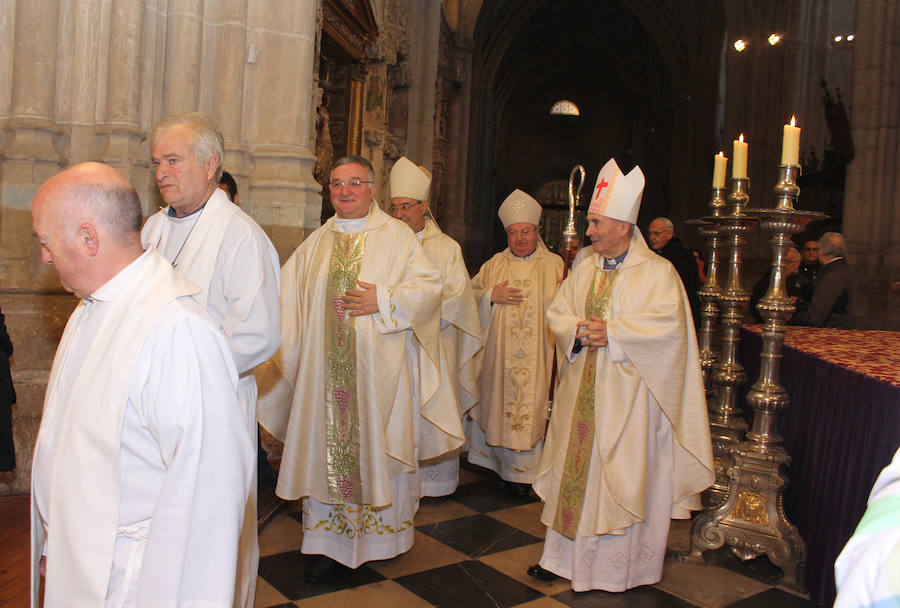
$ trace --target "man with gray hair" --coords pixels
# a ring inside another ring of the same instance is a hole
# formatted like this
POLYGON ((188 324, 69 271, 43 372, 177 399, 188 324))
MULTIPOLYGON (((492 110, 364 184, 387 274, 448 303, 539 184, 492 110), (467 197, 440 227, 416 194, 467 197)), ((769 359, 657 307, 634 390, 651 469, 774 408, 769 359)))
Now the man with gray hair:
MULTIPOLYGON (((795 314, 805 311, 809 303, 808 299, 804 298, 807 287, 807 280, 799 271, 800 265, 803 258, 799 250, 792 245, 785 253, 784 262, 785 291, 795 306, 795 314)), ((763 322, 763 318, 757 307, 761 299, 766 295, 771 279, 772 268, 771 264, 754 286, 751 293, 750 306, 750 312, 758 322, 763 322)), ((811 292, 811 285, 809 291, 811 292)))
POLYGON ((695 327, 699 326, 700 304, 698 293, 700 286, 699 272, 696 260, 691 251, 685 248, 678 237, 674 236, 674 225, 669 218, 658 217, 649 224, 648 237, 650 248, 671 263, 677 271, 688 298, 695 327))
MULTIPOLYGON (((197 112, 167 117, 155 125, 151 133, 151 156, 157 185, 166 206, 147 220, 141 235, 144 247, 155 247, 185 277, 200 288, 197 298, 224 332, 240 375, 239 392, 251 435, 257 437, 256 406, 257 389, 252 369, 273 355, 280 343, 279 270, 278 255, 266 234, 253 219, 230 201, 226 193, 218 188, 224 160, 223 138, 209 117, 197 112)), ((258 563, 256 516, 256 480, 248 503, 241 545, 236 606, 248 606, 253 604, 258 563)))
POLYGON ((252 442, 238 396, 238 375, 224 335, 193 296, 200 290, 178 274, 154 248, 143 252, 140 239, 141 206, 136 192, 126 178, 107 165, 86 162, 59 173, 40 187, 32 203, 33 230, 40 244, 42 262, 53 266, 64 288, 81 299, 64 330, 50 373, 32 469, 31 606, 39 606, 40 575, 45 576, 43 606, 201 606, 231 608, 233 604, 239 535, 253 476, 252 442))
POLYGON ((661 580, 671 518, 686 519, 701 506, 699 494, 714 481, 712 451, 697 344, 687 301, 673 266, 649 250, 635 225, 646 179, 638 166, 625 175, 612 158, 600 170, 586 216, 593 253, 575 267, 562 284, 545 317, 556 339, 560 374, 551 418, 534 488, 545 503, 540 519, 547 527, 541 560, 526 572, 544 581, 560 576, 570 579, 574 591, 597 589, 617 592, 661 580))
POLYGON ((846 246, 843 236, 835 231, 823 234, 819 241, 819 259, 821 266, 815 282, 812 299, 807 310, 794 315, 790 320, 789 324, 848 329, 852 329, 854 321, 854 310, 857 288, 853 275, 846 262, 846 246))

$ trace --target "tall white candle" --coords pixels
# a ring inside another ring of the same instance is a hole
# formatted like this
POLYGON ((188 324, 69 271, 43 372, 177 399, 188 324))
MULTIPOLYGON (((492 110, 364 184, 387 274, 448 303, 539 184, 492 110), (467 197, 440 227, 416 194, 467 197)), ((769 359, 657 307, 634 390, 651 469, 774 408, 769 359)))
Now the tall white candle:
POLYGON ((724 157, 724 153, 721 151, 716 155, 714 157, 714 171, 712 185, 715 188, 724 188, 725 184, 726 170, 728 158, 724 157))
POLYGON ((747 178, 747 172, 748 143, 744 142, 743 135, 742 133, 738 140, 733 140, 733 159, 732 178, 747 178))
POLYGON ((801 129, 795 126, 795 118, 792 114, 790 124, 785 124, 783 128, 783 141, 781 165, 799 165, 799 138, 801 129))

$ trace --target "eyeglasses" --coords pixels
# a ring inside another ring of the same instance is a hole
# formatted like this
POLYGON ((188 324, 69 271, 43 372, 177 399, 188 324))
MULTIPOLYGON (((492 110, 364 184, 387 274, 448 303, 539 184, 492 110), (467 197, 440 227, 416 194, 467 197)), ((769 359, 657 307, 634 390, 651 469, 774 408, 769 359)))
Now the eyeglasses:
POLYGON ((335 190, 342 189, 345 187, 349 187, 353 189, 357 189, 363 184, 371 184, 375 182, 371 181, 365 181, 357 179, 353 179, 348 181, 331 181, 329 185, 331 189, 335 190))
POLYGON ((404 203, 397 205, 390 205, 390 211, 393 213, 397 211, 407 211, 412 208, 422 203, 422 201, 418 201, 413 203, 404 203))
POLYGON ((520 231, 512 230, 507 231, 508 238, 528 237, 536 233, 536 230, 529 228, 528 229, 524 229, 520 231))

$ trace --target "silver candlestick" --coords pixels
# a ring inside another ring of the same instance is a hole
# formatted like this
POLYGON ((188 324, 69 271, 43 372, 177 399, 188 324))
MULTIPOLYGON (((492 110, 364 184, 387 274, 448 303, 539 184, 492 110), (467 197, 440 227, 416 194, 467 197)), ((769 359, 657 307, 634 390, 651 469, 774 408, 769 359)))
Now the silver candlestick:
POLYGON ((735 464, 728 469, 730 484, 726 498, 720 506, 702 513, 693 523, 691 557, 699 558, 704 550, 720 548, 725 542, 737 556, 745 560, 764 554, 784 572, 783 583, 802 590, 806 558, 806 548, 795 527, 787 520, 783 508, 783 492, 788 480, 781 470, 790 460, 777 429, 777 417, 788 405, 788 395, 778 381, 786 323, 795 308, 785 289, 785 258, 791 244, 790 235, 802 230, 808 221, 828 217, 821 213, 795 210, 793 204, 800 192, 796 182, 800 170, 799 166, 783 165, 779 169, 779 181, 775 188, 777 203, 775 209, 750 209, 746 213, 758 217, 764 230, 772 235, 770 242, 773 254, 772 271, 768 291, 757 306, 764 320, 759 378, 748 393, 747 402, 754 412, 753 424, 744 441, 729 450, 735 464))
POLYGON ((688 225, 696 225, 701 236, 706 237, 709 248, 709 262, 706 268, 706 280, 697 292, 702 305, 701 314, 701 323, 697 333, 700 361, 708 402, 715 396, 713 377, 716 360, 713 344, 713 339, 719 315, 719 307, 718 302, 723 291, 719 284, 718 273, 723 240, 721 230, 722 218, 725 214, 725 188, 713 187, 710 205, 712 215, 687 221, 688 225))
POLYGON ((740 442, 747 426, 737 405, 737 391, 746 379, 746 375, 737 358, 737 351, 744 307, 749 300, 749 294, 743 289, 741 277, 742 259, 742 248, 746 241, 746 235, 756 228, 757 219, 744 211, 749 199, 749 178, 733 178, 731 192, 727 198, 730 205, 727 215, 723 215, 716 221, 719 225, 718 234, 724 242, 722 247, 727 251, 729 268, 727 282, 718 299, 721 310, 720 324, 722 329, 721 353, 713 370, 712 379, 714 397, 710 411, 710 423, 716 479, 712 486, 703 494, 703 503, 707 508, 721 503, 727 495, 730 483, 727 472, 731 462, 729 451, 740 442))

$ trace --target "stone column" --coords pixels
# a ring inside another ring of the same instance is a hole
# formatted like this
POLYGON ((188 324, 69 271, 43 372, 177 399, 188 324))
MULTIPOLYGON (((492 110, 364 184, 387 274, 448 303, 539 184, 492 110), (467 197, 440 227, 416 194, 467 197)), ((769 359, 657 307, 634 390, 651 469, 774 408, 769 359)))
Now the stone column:
POLYGON ((890 293, 890 283, 900 280, 900 119, 897 100, 900 95, 900 80, 896 77, 900 66, 900 8, 897 3, 874 0, 857 0, 854 59, 853 102, 850 120, 856 153, 847 170, 843 219, 843 229, 849 248, 848 262, 859 282, 860 300, 856 313, 858 327, 900 330, 900 307, 897 302, 900 295, 890 293))
POLYGON ((37 245, 31 234, 30 203, 37 186, 64 167, 86 160, 101 160, 115 166, 133 181, 149 213, 160 200, 148 169, 149 143, 144 139, 154 122, 170 114, 200 110, 214 117, 226 140, 226 165, 234 168, 240 184, 242 204, 269 233, 283 258, 319 223, 320 189, 312 177, 313 100, 318 0, 273 0, 263 6, 243 0, 185 0, 10 0, 0 3, 0 121, 0 301, 15 348, 13 375, 19 399, 13 413, 18 466, 14 473, 0 474, 0 494, 28 492, 30 463, 52 357, 67 317, 78 302, 61 288, 51 267, 40 263, 37 245))
POLYGON ((249 177, 250 213, 269 233, 283 259, 318 225, 321 209, 321 189, 311 174, 316 161, 314 149, 315 119, 314 94, 314 65, 316 60, 317 0, 293 0, 276 3, 249 3, 247 19, 248 29, 246 62, 244 67, 242 139, 253 162, 249 177))
POLYGON ((407 147, 411 160, 430 168, 432 164, 435 123, 435 85, 437 77, 441 18, 441 0, 421 0, 415 3, 410 20, 410 59, 412 76, 409 97, 409 111, 407 133, 407 147))

